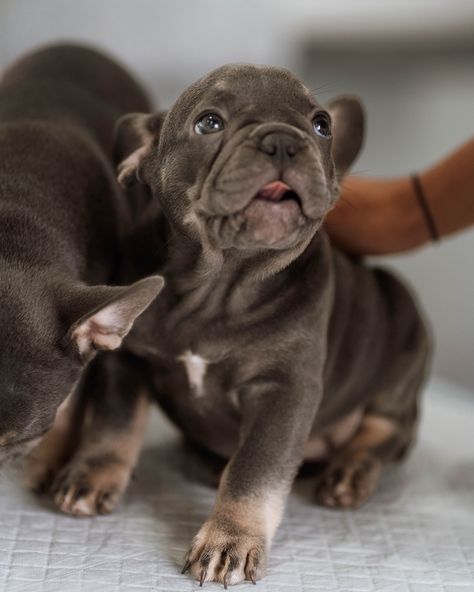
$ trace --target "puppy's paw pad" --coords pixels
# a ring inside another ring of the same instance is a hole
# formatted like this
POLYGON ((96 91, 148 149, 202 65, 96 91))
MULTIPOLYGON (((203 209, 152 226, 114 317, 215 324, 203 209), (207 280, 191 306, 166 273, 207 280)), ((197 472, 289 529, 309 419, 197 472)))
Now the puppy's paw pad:
POLYGON ((248 580, 254 583, 265 575, 266 560, 264 537, 246 532, 235 524, 215 522, 208 520, 195 538, 188 554, 183 573, 188 570, 201 585, 205 582, 218 582, 224 585, 224 588, 248 580))
POLYGON ((73 461, 62 470, 54 482, 52 489, 55 504, 62 512, 77 516, 90 516, 109 513, 115 510, 130 479, 130 473, 129 469, 118 463, 111 464, 91 469, 87 464, 96 464, 85 461, 80 463, 73 461))
POLYGON ((381 469, 380 461, 371 456, 366 455, 362 457, 344 458, 330 464, 322 474, 318 480, 316 488, 316 502, 324 506, 334 508, 355 508, 361 505, 374 493, 379 481, 381 469))

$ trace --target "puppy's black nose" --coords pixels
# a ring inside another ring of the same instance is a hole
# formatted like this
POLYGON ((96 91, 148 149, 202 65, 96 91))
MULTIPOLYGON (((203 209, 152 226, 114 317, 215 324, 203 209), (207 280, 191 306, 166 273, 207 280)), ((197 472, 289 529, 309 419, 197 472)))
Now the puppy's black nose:
POLYGON ((287 159, 292 159, 300 150, 302 146, 302 143, 300 139, 288 133, 279 131, 274 131, 266 134, 259 139, 257 146, 260 151, 278 160, 283 161, 287 159))

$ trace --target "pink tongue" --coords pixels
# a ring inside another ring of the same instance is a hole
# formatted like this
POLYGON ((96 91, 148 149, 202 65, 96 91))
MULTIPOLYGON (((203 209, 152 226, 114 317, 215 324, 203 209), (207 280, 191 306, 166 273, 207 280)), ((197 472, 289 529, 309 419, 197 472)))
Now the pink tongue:
POLYGON ((286 191, 291 191, 291 188, 285 183, 281 181, 275 181, 266 185, 258 192, 257 197, 261 199, 277 201, 283 196, 286 191))

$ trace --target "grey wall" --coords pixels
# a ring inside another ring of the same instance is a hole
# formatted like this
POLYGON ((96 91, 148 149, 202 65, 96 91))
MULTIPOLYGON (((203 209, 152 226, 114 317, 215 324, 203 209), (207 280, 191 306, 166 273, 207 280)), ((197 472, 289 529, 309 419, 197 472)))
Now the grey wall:
MULTIPOLYGON (((357 93, 364 99, 368 113, 368 137, 364 153, 355 168, 359 174, 381 175, 402 174, 425 167, 474 134, 474 3, 470 0, 404 0, 379 2, 375 0, 349 0, 330 3, 304 0, 131 0, 0 0, 0 66, 7 63, 21 52, 39 43, 60 39, 86 40, 109 49, 136 70, 162 106, 169 105, 184 86, 211 68, 229 61, 245 61, 286 65, 302 75, 312 88, 324 85, 319 96, 321 100, 342 92, 357 93)), ((385 262, 399 269, 414 285, 433 324, 437 345, 435 371, 445 378, 474 388, 474 276, 473 269, 474 235, 472 231, 407 256, 391 258, 385 262)))

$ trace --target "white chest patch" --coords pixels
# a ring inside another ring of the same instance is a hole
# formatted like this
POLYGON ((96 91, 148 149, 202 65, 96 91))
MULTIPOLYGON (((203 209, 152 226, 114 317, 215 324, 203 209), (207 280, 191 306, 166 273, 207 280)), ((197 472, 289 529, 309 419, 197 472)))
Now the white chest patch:
POLYGON ((184 363, 188 378, 189 384, 191 388, 196 396, 203 396, 203 384, 207 368, 208 361, 196 354, 193 354, 189 349, 177 358, 184 363))

